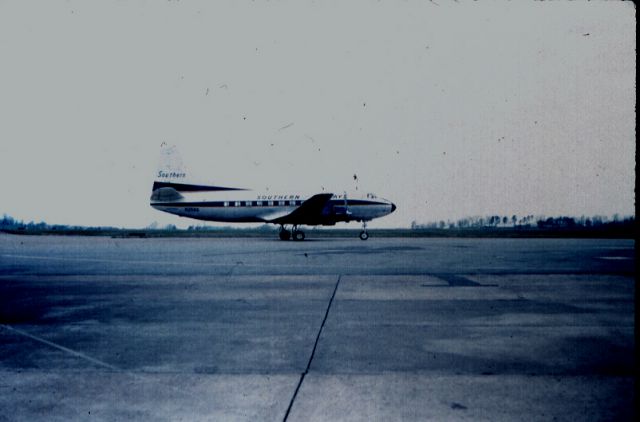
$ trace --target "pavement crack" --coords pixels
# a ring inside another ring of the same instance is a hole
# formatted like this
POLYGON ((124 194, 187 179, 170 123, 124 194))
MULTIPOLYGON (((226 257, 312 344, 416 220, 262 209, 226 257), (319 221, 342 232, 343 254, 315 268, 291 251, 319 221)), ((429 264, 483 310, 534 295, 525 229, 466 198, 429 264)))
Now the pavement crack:
POLYGON ((31 334, 19 329, 6 325, 2 324, 0 327, 33 340, 57 349, 77 357, 88 361, 102 367, 115 371, 121 371, 120 369, 114 366, 89 356, 85 354, 68 348, 31 334))
POLYGON ((304 380, 310 369, 311 364, 315 355, 317 347, 331 307, 341 280, 341 275, 339 275, 337 280, 329 302, 322 322, 316 337, 313 348, 306 367, 304 372, 301 375, 298 383, 289 404, 283 419, 283 422, 286 422, 288 418, 293 405, 304 380))

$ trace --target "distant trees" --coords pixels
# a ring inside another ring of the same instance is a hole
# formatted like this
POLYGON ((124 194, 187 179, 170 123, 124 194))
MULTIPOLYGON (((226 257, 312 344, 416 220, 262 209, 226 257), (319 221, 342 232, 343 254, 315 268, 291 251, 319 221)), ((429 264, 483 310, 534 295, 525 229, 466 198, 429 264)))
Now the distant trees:
POLYGON ((3 218, 0 222, 0 229, 9 230, 24 229, 28 225, 32 226, 35 224, 32 222, 26 224, 21 220, 17 220, 6 214, 3 214, 3 218))
POLYGON ((14 219, 6 214, 3 214, 3 218, 0 222, 0 228, 13 228, 18 223, 14 219))
POLYGON ((436 222, 421 224, 414 220, 411 224, 411 229, 461 229, 486 228, 547 229, 596 228, 594 227, 617 225, 632 225, 635 221, 634 216, 622 217, 616 214, 610 220, 607 216, 577 217, 566 216, 550 217, 529 215, 520 217, 516 215, 508 216, 501 216, 497 215, 485 216, 466 217, 453 221, 440 220, 436 222))
MULTIPOLYGON (((480 216, 466 217, 455 220, 440 220, 421 224, 415 220, 410 223, 411 230, 430 229, 448 230, 481 229, 492 229, 497 231, 510 229, 515 230, 575 230, 584 229, 594 232, 612 229, 617 233, 632 233, 635 228, 635 217, 615 214, 611 217, 600 215, 588 217, 583 215, 579 217, 567 216, 550 217, 529 215, 520 217, 516 215, 509 216, 505 215, 480 216)), ((43 233, 60 234, 91 234, 108 231, 125 231, 129 229, 117 229, 113 227, 93 227, 58 225, 50 225, 42 221, 38 222, 31 221, 27 223, 16 219, 4 213, 0 222, 0 231, 39 234, 43 233)), ((210 226, 204 225, 189 226, 187 231, 240 231, 245 230, 267 232, 277 230, 272 226, 267 224, 257 227, 246 227, 241 228, 231 227, 210 226)), ((161 228, 157 222, 153 222, 143 230, 156 231, 169 231, 176 232, 180 230, 172 223, 161 228)))
POLYGON ((535 217, 532 215, 528 215, 520 218, 517 225, 524 226, 528 226, 533 224, 534 222, 535 217))
POLYGON ((30 221, 26 223, 22 220, 18 220, 3 213, 3 217, 0 221, 0 230, 38 233, 41 232, 55 232, 70 231, 79 232, 97 230, 113 230, 113 227, 90 227, 80 226, 58 225, 50 225, 43 221, 39 222, 30 221))
POLYGON ((576 222, 574 218, 570 217, 562 216, 564 217, 555 217, 557 218, 550 217, 545 220, 539 220, 537 223, 538 228, 572 228, 576 226, 576 222))

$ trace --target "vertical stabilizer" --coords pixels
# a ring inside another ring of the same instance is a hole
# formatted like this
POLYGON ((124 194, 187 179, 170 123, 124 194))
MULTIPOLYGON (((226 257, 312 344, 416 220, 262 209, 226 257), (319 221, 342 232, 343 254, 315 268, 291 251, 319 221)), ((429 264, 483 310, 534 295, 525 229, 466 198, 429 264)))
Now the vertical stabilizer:
POLYGON ((161 146, 159 165, 155 176, 155 180, 160 182, 177 183, 187 183, 188 175, 187 169, 175 145, 170 146, 164 143, 161 146))
POLYGON ((197 179, 192 172, 188 171, 175 145, 170 146, 163 142, 161 146, 160 156, 158 169, 154 175, 154 181, 152 189, 153 194, 152 200, 161 198, 165 200, 178 198, 181 192, 197 192, 234 191, 247 190, 241 188, 218 186, 198 183, 197 179))

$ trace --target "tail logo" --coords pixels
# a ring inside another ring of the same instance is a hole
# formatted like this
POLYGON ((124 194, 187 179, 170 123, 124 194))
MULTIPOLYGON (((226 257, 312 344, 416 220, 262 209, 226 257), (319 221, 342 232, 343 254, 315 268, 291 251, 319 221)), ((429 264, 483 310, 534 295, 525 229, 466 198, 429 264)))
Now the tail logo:
POLYGON ((160 178, 184 178, 186 177, 186 173, 171 172, 158 171, 158 173, 157 177, 160 178))

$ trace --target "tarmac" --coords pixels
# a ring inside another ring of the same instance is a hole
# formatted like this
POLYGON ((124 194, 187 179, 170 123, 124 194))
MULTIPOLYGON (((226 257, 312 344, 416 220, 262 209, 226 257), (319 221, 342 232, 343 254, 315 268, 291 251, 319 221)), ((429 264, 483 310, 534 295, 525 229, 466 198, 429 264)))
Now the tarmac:
POLYGON ((450 239, 424 238, 316 239, 311 231, 304 243, 271 239, 123 239, 51 236, 19 236, 0 234, 0 421, 126 420, 185 421, 250 421, 525 420, 634 420, 635 358, 635 248, 633 240, 579 239, 450 239))

